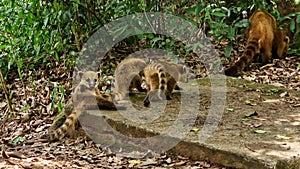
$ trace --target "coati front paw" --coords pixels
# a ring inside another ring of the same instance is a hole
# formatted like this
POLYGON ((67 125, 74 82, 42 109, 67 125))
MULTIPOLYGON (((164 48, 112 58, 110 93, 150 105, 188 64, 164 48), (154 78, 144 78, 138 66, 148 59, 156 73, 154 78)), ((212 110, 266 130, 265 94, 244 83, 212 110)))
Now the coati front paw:
POLYGON ((149 99, 145 99, 144 102, 143 102, 145 107, 149 107, 150 106, 150 102, 149 99))

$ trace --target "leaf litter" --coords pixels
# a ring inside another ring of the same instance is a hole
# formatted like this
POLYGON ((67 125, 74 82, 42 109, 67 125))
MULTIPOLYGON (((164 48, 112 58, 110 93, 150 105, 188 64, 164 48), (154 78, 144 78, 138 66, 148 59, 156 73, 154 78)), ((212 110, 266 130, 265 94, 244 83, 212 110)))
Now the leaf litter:
MULTIPOLYGON (((62 63, 51 69, 43 67, 39 70, 35 72, 23 73, 23 77, 26 87, 26 91, 23 91, 21 80, 15 75, 8 78, 8 87, 12 96, 12 102, 16 112, 8 112, 6 101, 2 90, 0 94, 0 112, 3 122, 0 127, 2 150, 0 161, 0 168, 126 168, 130 167, 147 168, 175 168, 180 167, 191 168, 224 169, 222 167, 202 161, 194 161, 180 156, 164 153, 157 156, 138 159, 117 156, 95 144, 87 138, 83 136, 74 139, 66 137, 57 142, 52 143, 36 142, 26 142, 29 140, 33 140, 46 133, 48 129, 51 125, 59 108, 56 104, 64 97, 65 102, 69 99, 72 88, 72 83, 71 78, 72 70, 64 69, 65 65, 62 63), (60 91, 55 90, 54 83, 64 88, 66 92, 64 96, 60 91), (53 91, 57 91, 56 95, 53 95, 53 91)), ((272 63, 259 68, 255 65, 241 77, 251 81, 259 83, 269 84, 295 90, 300 90, 299 78, 300 74, 297 68, 300 63, 300 58, 296 56, 289 56, 284 59, 274 59, 272 63)), ((109 54, 103 59, 114 63, 101 62, 101 67, 110 70, 114 70, 116 66, 128 51, 132 52, 139 49, 129 49, 125 48, 120 55, 116 49, 109 54)), ((203 64, 197 56, 192 54, 185 59, 187 64, 192 68, 196 78, 205 77, 208 75, 203 64)), ((244 41, 243 37, 238 36, 234 42, 233 47, 232 56, 222 60, 223 64, 227 65, 233 61, 242 54, 244 41)), ((215 41, 212 42, 220 56, 224 58, 224 50, 227 43, 215 41)), ((102 87, 103 91, 111 87, 112 71, 108 71, 103 78, 105 82, 102 87)), ((300 105, 298 98, 287 100, 295 106, 300 105)), ((266 100, 265 102, 275 103, 279 100, 266 100)), ((290 138, 287 136, 277 136, 282 139, 290 138)), ((256 133, 264 133, 264 130, 256 130, 256 133)), ((284 98, 287 93, 279 93, 284 98)), ((234 108, 228 108, 228 111, 234 111, 234 108)), ((250 101, 249 104, 256 104, 250 101)))

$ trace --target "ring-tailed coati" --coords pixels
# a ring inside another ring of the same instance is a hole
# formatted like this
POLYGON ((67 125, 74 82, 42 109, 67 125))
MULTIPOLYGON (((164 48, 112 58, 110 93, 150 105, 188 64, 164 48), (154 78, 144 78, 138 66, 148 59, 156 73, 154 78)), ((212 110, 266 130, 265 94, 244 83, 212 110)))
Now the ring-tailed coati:
POLYGON ((98 75, 96 72, 90 71, 83 72, 85 73, 79 72, 79 75, 81 79, 81 80, 74 90, 71 96, 71 101, 74 107, 72 113, 68 115, 64 123, 57 129, 46 136, 49 141, 52 141, 57 140, 63 137, 67 134, 71 136, 74 136, 75 129, 75 125, 78 121, 78 117, 86 110, 87 106, 95 106, 94 103, 101 109, 116 110, 116 108, 113 102, 112 101, 112 96, 108 94, 101 94, 98 88, 97 89, 98 79, 98 75))
POLYGON ((225 70, 225 75, 234 76, 242 75, 241 74, 244 68, 248 67, 252 61, 255 55, 260 54, 262 55, 262 63, 264 64, 270 61, 272 56, 281 58, 288 49, 289 38, 285 35, 285 31, 278 28, 278 24, 275 19, 272 15, 262 10, 259 10, 252 14, 249 20, 250 24, 249 28, 247 28, 246 34, 247 40, 247 44, 244 52, 242 56, 235 63, 225 70))
POLYGON ((146 62, 144 60, 137 58, 127 58, 118 64, 118 65, 115 72, 115 88, 113 93, 114 97, 113 96, 114 101, 118 101, 123 100, 128 93, 130 91, 135 88, 139 91, 145 91, 143 92, 147 91, 141 87, 142 82, 143 70, 146 66, 146 62))
POLYGON ((158 95, 159 99, 163 99, 163 93, 168 101, 169 100, 171 99, 171 94, 174 89, 177 85, 177 81, 186 82, 188 81, 188 71, 185 65, 172 63, 171 62, 159 61, 160 62, 152 63, 146 66, 144 70, 144 74, 146 82, 147 90, 147 95, 145 99, 144 100, 144 106, 148 107, 150 104, 150 98, 148 98, 158 90, 158 95))

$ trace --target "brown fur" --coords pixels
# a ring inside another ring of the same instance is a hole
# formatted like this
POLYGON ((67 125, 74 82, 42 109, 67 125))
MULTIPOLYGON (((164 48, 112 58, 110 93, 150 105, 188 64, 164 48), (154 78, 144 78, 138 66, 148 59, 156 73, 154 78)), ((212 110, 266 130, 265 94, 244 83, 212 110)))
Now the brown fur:
POLYGON ((144 91, 146 90, 141 87, 142 81, 143 70, 146 66, 146 64, 144 60, 137 58, 129 58, 124 60, 117 66, 115 74, 115 85, 114 96, 114 100, 117 101, 123 100, 128 93, 128 91, 130 91, 135 88, 139 91, 144 91))
POLYGON ((147 90, 147 95, 145 99, 144 100, 144 106, 148 107, 150 104, 150 99, 149 97, 158 89, 159 94, 158 95, 159 99, 163 99, 162 94, 163 92, 165 95, 167 100, 171 100, 171 94, 174 89, 177 85, 177 81, 186 82, 187 82, 187 78, 188 72, 185 66, 181 64, 176 64, 169 62, 165 62, 161 61, 159 62, 150 64, 144 69, 144 73, 146 82, 147 90))
POLYGON ((241 74, 244 68, 248 67, 252 61, 255 55, 260 54, 262 55, 262 62, 263 64, 267 63, 271 60, 272 56, 281 58, 288 48, 289 39, 285 34, 284 30, 280 30, 278 27, 278 24, 275 19, 272 15, 264 11, 259 10, 254 13, 249 19, 250 25, 246 32, 247 38, 247 43, 246 48, 242 56, 235 63, 225 70, 225 74, 231 76, 237 76, 241 74))
POLYGON ((289 41, 290 41, 288 36, 286 36, 286 34, 284 30, 276 29, 275 32, 272 50, 272 54, 274 58, 283 58, 283 56, 287 53, 289 46, 289 41))
POLYGON ((49 141, 52 141, 57 140, 63 137, 67 134, 71 136, 74 136, 75 129, 75 125, 78 121, 78 117, 85 111, 88 106, 91 106, 98 105, 99 108, 106 109, 111 109, 115 110, 116 108, 113 102, 112 103, 112 99, 111 95, 107 94, 101 94, 98 88, 97 89, 98 80, 98 76, 96 72, 91 71, 87 71, 83 73, 79 73, 81 80, 80 82, 74 90, 72 94, 72 103, 74 106, 72 113, 68 115, 64 123, 57 129, 53 132, 49 134, 49 141))

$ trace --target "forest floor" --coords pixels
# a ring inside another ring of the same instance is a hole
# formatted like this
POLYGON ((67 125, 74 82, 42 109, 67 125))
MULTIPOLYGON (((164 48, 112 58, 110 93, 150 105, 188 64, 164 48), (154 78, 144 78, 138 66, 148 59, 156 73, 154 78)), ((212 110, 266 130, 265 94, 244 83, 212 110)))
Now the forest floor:
MULTIPOLYGON (((209 163, 205 161, 196 161, 186 157, 165 153, 151 157, 146 157, 139 159, 130 157, 118 156, 106 149, 94 143, 89 139, 85 137, 79 137, 74 139, 66 137, 56 142, 51 143, 33 142, 31 141, 47 133, 47 129, 51 126, 57 112, 60 107, 57 103, 66 101, 70 98, 63 98, 62 86, 65 90, 68 96, 70 96, 72 81, 72 70, 66 70, 66 63, 53 62, 52 69, 42 67, 36 71, 24 72, 22 80, 17 74, 10 74, 7 81, 7 86, 11 94, 14 113, 10 112, 6 103, 4 93, 0 93, 0 114, 3 122, 0 124, 1 146, 2 156, 0 159, 0 168, 128 168, 132 167, 145 168, 192 168, 223 169, 224 167, 209 163)), ((283 59, 274 59, 273 62, 262 67, 254 64, 253 68, 245 73, 242 78, 255 82, 265 84, 271 84, 278 87, 299 91, 300 87, 299 79, 300 74, 297 68, 300 63, 300 56, 290 56, 283 59)), ((244 41, 242 37, 238 37, 233 46, 235 46, 231 57, 227 59, 221 59, 225 66, 242 54, 244 41)), ((204 66, 190 65, 197 78, 206 77, 204 66)), ((221 57, 224 57, 224 52, 227 42, 214 42, 214 46, 221 57)), ((197 57, 185 58, 187 63, 200 63, 197 57)), ((120 60, 108 60, 116 63, 120 60)), ((113 69, 107 66, 108 70, 113 69)), ((104 66, 108 63, 103 62, 104 66)))

